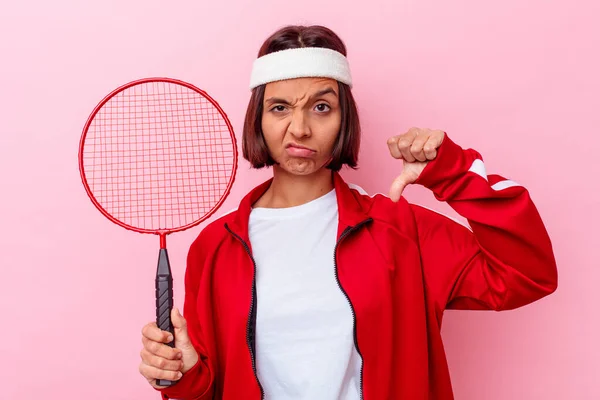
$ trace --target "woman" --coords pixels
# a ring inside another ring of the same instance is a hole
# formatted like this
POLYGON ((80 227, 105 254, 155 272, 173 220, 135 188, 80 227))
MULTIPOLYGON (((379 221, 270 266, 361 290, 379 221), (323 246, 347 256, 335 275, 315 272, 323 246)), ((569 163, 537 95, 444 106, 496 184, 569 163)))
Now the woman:
POLYGON ((351 90, 352 82, 344 44, 333 32, 321 26, 289 26, 274 33, 261 47, 251 75, 252 93, 243 130, 243 156, 256 168, 272 166, 273 177, 247 194, 237 209, 206 226, 190 248, 185 279, 185 320, 175 308, 171 316, 175 330, 175 349, 165 345, 173 339, 153 323, 144 326, 141 373, 167 399, 201 400, 206 399, 453 399, 452 389, 440 333, 444 309, 510 310, 530 303, 556 290, 557 272, 550 239, 525 187, 497 175, 487 175, 479 153, 459 147, 442 131, 416 128, 387 140, 391 156, 403 162, 402 174, 393 182, 389 196, 371 197, 345 183, 338 173, 342 166, 356 167, 360 136, 359 120, 351 90), (443 216, 408 202, 400 195, 407 184, 422 184, 468 220, 472 231, 443 216), (156 386, 156 378, 178 381, 170 387, 156 386))

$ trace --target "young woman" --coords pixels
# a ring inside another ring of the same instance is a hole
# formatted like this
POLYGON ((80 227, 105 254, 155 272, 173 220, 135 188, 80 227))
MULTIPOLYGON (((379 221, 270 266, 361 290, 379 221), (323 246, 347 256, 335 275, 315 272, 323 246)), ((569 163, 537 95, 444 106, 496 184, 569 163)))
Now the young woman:
POLYGON ((361 189, 347 184, 338 173, 342 166, 356 167, 360 136, 359 118, 351 90, 352 82, 343 41, 325 26, 289 26, 274 33, 261 47, 251 75, 251 95, 243 132, 243 155, 255 168, 272 167, 273 177, 248 193, 237 209, 206 226, 190 247, 185 280, 185 318, 174 308, 175 348, 169 347, 170 335, 150 323, 144 327, 141 373, 166 399, 202 400, 207 399, 239 400, 244 399, 309 400, 358 399, 453 399, 453 395, 440 332, 444 309, 508 310, 531 303, 555 291, 557 284, 557 270, 549 236, 526 189, 511 180, 486 173, 481 156, 475 151, 461 149, 444 131, 415 128, 388 140, 390 155, 403 163, 402 174, 391 184, 390 197, 365 195, 361 189), (406 201, 400 194, 407 184, 422 184, 469 221, 471 230, 443 216, 406 201), (178 381, 168 388, 155 385, 157 378, 178 381))

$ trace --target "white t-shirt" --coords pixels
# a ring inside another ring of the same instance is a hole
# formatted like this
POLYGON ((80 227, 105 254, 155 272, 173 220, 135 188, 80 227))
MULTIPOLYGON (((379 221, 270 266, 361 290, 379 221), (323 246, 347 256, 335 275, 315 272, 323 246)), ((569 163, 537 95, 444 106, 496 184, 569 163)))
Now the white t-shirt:
POLYGON ((334 267, 334 251, 338 223, 337 194, 333 191, 304 205, 282 209, 256 208, 251 211, 249 223, 249 235, 257 270, 256 364, 258 377, 263 387, 266 400, 359 400, 361 359, 355 348, 353 336, 353 320, 350 305, 337 283, 334 267))

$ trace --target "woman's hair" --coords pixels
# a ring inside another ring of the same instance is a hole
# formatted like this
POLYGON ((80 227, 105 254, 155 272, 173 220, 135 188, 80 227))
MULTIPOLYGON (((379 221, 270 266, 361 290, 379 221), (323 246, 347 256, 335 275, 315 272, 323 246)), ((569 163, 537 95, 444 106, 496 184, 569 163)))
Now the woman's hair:
MULTIPOLYGON (((358 158, 361 132, 357 108, 351 90, 346 84, 338 82, 341 113, 341 128, 332 152, 332 160, 326 167, 338 172, 344 164, 356 169, 358 158)), ((346 48, 342 40, 332 31, 325 27, 316 25, 310 26, 303 26, 293 25, 282 28, 271 35, 263 44, 258 53, 258 57, 281 50, 306 47, 316 47, 332 49, 346 56, 346 48)), ((262 131, 262 119, 265 85, 261 85, 252 90, 244 122, 242 142, 242 150, 244 158, 250 162, 255 169, 273 165, 274 161, 270 155, 262 131)))

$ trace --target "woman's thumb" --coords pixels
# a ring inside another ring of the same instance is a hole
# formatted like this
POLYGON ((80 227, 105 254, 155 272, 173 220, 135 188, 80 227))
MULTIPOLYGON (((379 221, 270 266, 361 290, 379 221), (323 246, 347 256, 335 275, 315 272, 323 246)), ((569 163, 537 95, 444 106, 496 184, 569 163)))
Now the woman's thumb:
POLYGON ((389 196, 392 201, 395 202, 399 201, 403 192, 405 188, 409 183, 409 179, 404 171, 393 181, 393 182, 390 188, 389 196))
POLYGON ((182 350, 190 346, 192 346, 189 337, 187 327, 187 323, 184 317, 180 313, 178 308, 173 308, 171 312, 171 320, 174 328, 175 338, 175 347, 182 349, 182 350))

